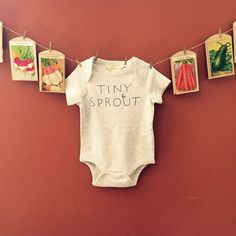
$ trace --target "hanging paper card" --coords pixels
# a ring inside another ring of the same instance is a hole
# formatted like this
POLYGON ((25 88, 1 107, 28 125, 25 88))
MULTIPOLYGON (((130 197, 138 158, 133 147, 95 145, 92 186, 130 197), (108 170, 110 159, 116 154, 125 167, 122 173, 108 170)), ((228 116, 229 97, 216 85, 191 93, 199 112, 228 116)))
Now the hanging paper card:
POLYGON ((53 50, 47 50, 39 53, 39 90, 42 92, 64 93, 65 83, 65 55, 57 51, 53 50))
POLYGON ((198 75, 197 62, 197 58, 196 53, 195 53, 191 51, 180 51, 172 56, 171 59, 172 82, 173 89, 173 93, 177 95, 180 94, 195 92, 199 91, 199 82, 198 75))
POLYGON ((207 62, 208 74, 208 79, 212 79, 229 76, 234 75, 233 52, 232 38, 230 35, 224 34, 219 33, 212 36, 205 41, 206 53, 207 62))
MULTIPOLYGON (((236 20, 233 24, 233 33, 234 47, 234 53, 236 53, 236 20)), ((236 57, 234 54, 234 63, 236 63, 236 57)))
POLYGON ((4 62, 3 61, 3 24, 0 20, 0 63, 4 62))
POLYGON ((12 80, 25 81, 38 81, 37 68, 36 46, 36 45, 34 41, 28 38, 18 37, 9 41, 10 54, 11 70, 12 76, 12 80))

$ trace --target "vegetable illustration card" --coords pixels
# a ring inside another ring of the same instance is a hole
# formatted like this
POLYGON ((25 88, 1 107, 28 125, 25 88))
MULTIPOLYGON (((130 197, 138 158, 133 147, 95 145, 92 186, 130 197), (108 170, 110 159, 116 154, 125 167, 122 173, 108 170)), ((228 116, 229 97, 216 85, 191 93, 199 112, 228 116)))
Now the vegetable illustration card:
POLYGON ((9 41, 10 55, 11 68, 12 80, 25 81, 36 81, 38 80, 37 67, 36 46, 36 44, 32 39, 20 37, 18 37, 9 41))
POLYGON ((207 62, 208 74, 208 79, 212 79, 229 76, 234 75, 233 52, 232 38, 230 35, 224 34, 215 34, 209 38, 205 41, 206 53, 207 62))
POLYGON ((0 63, 4 62, 3 61, 3 24, 0 20, 0 63))
POLYGON ((172 82, 173 89, 173 93, 177 95, 180 94, 195 92, 199 91, 199 82, 198 75, 197 62, 197 58, 196 53, 195 53, 191 51, 180 51, 172 56, 171 59, 172 82))
MULTIPOLYGON (((234 52, 236 52, 236 20, 233 24, 233 37, 234 43, 233 41, 234 45, 234 52)), ((234 63, 236 63, 236 56, 234 56, 234 63)))
POLYGON ((60 52, 53 50, 47 50, 39 53, 39 89, 42 93, 43 92, 64 93, 65 87, 65 55, 60 52))

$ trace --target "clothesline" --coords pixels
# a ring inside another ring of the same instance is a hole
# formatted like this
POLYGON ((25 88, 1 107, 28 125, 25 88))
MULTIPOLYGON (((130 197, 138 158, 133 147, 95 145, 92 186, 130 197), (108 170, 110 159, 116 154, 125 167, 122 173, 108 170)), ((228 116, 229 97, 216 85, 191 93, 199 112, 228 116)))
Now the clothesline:
MULTIPOLYGON (((13 33, 19 36, 23 37, 26 36, 19 33, 13 29, 12 29, 9 27, 5 25, 3 25, 3 29, 4 28, 13 33)), ((161 60, 157 62, 150 64, 153 66, 158 65, 167 61, 170 60, 171 57, 167 57, 167 58, 161 60)), ((185 50, 192 50, 201 46, 205 44, 205 41, 204 41, 200 43, 185 50)), ((37 42, 35 42, 38 46, 44 49, 49 50, 50 48, 43 45, 37 42)), ((73 62, 74 63, 78 64, 78 61, 76 60, 74 60, 66 56, 65 58, 69 61, 73 62)), ((227 33, 233 30, 233 28, 231 28, 227 30, 222 33, 227 33)))
MULTIPOLYGON (((201 46, 205 44, 205 41, 204 41, 200 43, 185 50, 192 50, 201 46)), ((166 61, 170 60, 171 57, 167 57, 169 58, 164 59, 153 64, 152 65, 154 66, 162 63, 166 61)), ((233 30, 233 28, 231 28, 227 30, 222 33, 227 33, 233 30)))

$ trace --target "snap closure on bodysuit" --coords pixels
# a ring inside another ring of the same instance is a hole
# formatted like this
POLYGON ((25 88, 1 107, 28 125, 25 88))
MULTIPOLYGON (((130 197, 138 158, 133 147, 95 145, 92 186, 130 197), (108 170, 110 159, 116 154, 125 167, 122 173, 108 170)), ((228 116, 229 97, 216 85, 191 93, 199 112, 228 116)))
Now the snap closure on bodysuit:
POLYGON ((127 173, 119 171, 110 170, 106 171, 101 171, 95 163, 83 161, 82 162, 88 166, 91 172, 92 176, 92 184, 93 186, 102 187, 131 187, 136 185, 137 184, 138 178, 143 169, 149 164, 154 164, 153 160, 148 163, 138 163, 136 167, 134 164, 134 168, 127 172, 127 173))
POLYGON ((112 186, 121 187, 126 187, 133 186, 135 185, 128 175, 123 174, 125 173, 113 172, 103 172, 99 174, 97 178, 93 181, 93 185, 95 186, 106 187, 114 187, 112 186))

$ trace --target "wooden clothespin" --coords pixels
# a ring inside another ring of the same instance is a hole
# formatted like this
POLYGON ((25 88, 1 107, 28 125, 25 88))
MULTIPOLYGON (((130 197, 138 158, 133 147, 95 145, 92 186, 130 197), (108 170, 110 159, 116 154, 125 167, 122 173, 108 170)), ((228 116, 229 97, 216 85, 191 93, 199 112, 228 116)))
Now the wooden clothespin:
POLYGON ((99 52, 97 52, 94 58, 94 62, 96 62, 98 58, 99 52))
POLYGON ((219 28, 218 32, 219 34, 219 38, 223 37, 222 36, 222 28, 219 28))
POLYGON ((185 57, 187 55, 186 48, 185 44, 184 46, 183 44, 183 50, 185 57))
POLYGON ((81 68, 82 66, 81 62, 77 59, 76 58, 76 62, 81 68))
POLYGON ((150 69, 154 68, 153 67, 153 63, 151 61, 149 65, 150 69))
POLYGON ((52 48, 52 43, 50 41, 49 46, 49 51, 51 54, 52 48))
POLYGON ((27 31, 25 29, 23 36, 23 41, 26 37, 27 31))
POLYGON ((125 58, 124 64, 126 67, 127 63, 127 55, 125 58))

